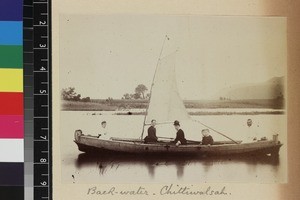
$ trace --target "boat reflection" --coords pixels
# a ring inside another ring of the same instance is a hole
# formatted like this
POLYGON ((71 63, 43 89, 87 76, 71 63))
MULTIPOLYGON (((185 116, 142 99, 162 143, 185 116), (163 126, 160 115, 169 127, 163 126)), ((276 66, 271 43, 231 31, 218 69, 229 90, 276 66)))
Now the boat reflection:
POLYGON ((139 166, 146 167, 148 172, 149 177, 154 178, 156 169, 162 166, 166 167, 171 166, 175 167, 177 171, 177 178, 179 179, 184 176, 185 167, 189 165, 199 165, 203 166, 205 172, 207 172, 216 164, 220 165, 224 165, 232 163, 243 163, 253 169, 258 166, 267 165, 271 165, 276 170, 279 165, 279 156, 244 156, 240 155, 223 157, 203 157, 187 156, 183 157, 173 156, 133 155, 109 154, 93 154, 81 153, 76 160, 75 164, 78 170, 87 167, 98 167, 100 175, 104 175, 107 171, 111 169, 118 170, 119 167, 126 166, 130 166, 134 165, 139 166))

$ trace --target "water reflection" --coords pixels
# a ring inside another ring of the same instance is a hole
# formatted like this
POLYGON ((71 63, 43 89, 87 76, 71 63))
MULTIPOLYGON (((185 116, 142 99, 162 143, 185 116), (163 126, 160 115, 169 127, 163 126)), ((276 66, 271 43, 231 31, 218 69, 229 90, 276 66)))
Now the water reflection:
POLYGON ((220 165, 243 164, 247 166, 249 172, 253 172, 258 168, 262 166, 270 166, 275 171, 277 171, 279 167, 279 156, 239 156, 215 157, 205 157, 187 156, 183 157, 173 156, 135 155, 107 154, 92 154, 83 153, 79 154, 75 164, 78 170, 83 169, 81 168, 96 167, 99 171, 99 175, 105 175, 110 169, 117 170, 121 170, 125 167, 136 166, 140 167, 144 167, 147 169, 148 175, 152 180, 155 176, 157 169, 161 167, 167 167, 171 166, 176 168, 177 174, 177 178, 180 179, 184 176, 185 172, 185 168, 191 165, 203 167, 204 172, 208 173, 212 169, 214 165, 220 165))

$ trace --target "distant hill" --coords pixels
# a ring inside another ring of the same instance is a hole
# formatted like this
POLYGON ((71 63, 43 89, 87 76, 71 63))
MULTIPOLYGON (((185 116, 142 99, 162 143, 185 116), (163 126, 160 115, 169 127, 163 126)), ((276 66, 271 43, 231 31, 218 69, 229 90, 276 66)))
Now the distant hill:
POLYGON ((284 91, 284 78, 283 76, 281 77, 274 77, 264 82, 258 83, 252 83, 235 85, 225 88, 218 93, 212 98, 216 99, 220 99, 220 97, 228 99, 236 100, 237 99, 243 100, 244 99, 274 99, 283 97, 284 91))

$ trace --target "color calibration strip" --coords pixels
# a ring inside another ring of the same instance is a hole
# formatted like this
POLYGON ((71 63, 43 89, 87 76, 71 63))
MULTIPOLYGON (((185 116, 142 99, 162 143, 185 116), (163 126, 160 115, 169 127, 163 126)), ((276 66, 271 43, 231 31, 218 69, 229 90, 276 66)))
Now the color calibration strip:
POLYGON ((23 78, 23 0, 1 0, 0 3, 0 199, 3 199, 24 200, 24 123, 23 78))

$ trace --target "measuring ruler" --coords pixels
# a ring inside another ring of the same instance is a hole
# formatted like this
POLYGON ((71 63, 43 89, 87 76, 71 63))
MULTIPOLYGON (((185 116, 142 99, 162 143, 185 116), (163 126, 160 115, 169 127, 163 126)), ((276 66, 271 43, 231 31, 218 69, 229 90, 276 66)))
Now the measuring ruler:
MULTIPOLYGON (((51 44, 49 40, 51 37, 50 19, 51 19, 51 0, 24 0, 23 39, 24 37, 24 78, 25 76, 24 85, 25 115, 25 149, 26 151, 26 144, 31 142, 33 147, 32 152, 26 153, 28 154, 32 153, 33 158, 31 164, 26 165, 25 170, 32 171, 33 175, 33 179, 26 180, 26 175, 25 178, 25 185, 32 185, 32 187, 27 188, 27 190, 34 190, 32 191, 27 191, 28 194, 32 193, 33 199, 35 200, 52 199, 52 178, 51 174, 52 170, 52 158, 51 153, 52 147, 51 120, 51 56, 50 52, 51 44), (26 131, 26 130, 30 132, 32 126, 33 135, 31 137, 26 131), (30 108, 30 104, 32 104, 32 108, 30 108)), ((25 198, 31 196, 26 194, 26 188, 25 189, 25 198)), ((25 166, 26 162, 26 157, 31 157, 25 154, 25 166)), ((30 163, 30 159, 29 158, 27 163, 30 163)), ((30 149, 30 144, 28 146, 30 149)))
POLYGON ((51 156, 51 116, 50 118, 51 110, 51 89, 50 85, 51 81, 50 44, 49 40, 50 38, 50 0, 34 0, 33 3, 33 25, 34 41, 33 45, 34 59, 34 101, 34 200, 43 199, 51 199, 51 189, 52 183, 51 170, 52 172, 51 163, 52 163, 51 156))

